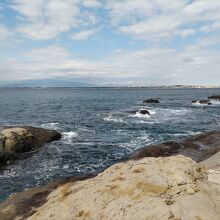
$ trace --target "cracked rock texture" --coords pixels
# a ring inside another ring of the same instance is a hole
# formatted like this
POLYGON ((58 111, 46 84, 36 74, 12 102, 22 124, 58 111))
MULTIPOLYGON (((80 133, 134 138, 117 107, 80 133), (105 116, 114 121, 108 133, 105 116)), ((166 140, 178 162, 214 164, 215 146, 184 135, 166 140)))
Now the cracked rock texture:
MULTIPOLYGON (((162 220, 164 219, 189 220, 193 219, 198 220, 220 220, 220 185, 218 168, 212 169, 208 169, 205 165, 199 164, 187 157, 179 155, 175 156, 162 158, 145 158, 138 160, 132 160, 114 165, 107 169, 102 173, 93 178, 80 181, 72 181, 61 184, 49 193, 44 203, 32 211, 30 215, 25 217, 17 215, 15 219, 44 220, 52 219, 57 220, 69 220, 86 219, 97 220, 101 219, 106 220, 162 220)), ((0 208, 0 214, 6 218, 15 210, 12 202, 0 208)))

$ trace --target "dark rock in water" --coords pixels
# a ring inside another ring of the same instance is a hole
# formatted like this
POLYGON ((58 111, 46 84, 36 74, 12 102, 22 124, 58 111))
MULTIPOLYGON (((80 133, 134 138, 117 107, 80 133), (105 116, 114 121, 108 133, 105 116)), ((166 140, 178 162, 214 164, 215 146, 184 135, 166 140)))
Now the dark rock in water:
POLYGON ((200 104, 204 104, 211 105, 213 103, 210 103, 210 100, 200 100, 199 102, 200 104))
POLYGON ((220 100, 220 95, 212 95, 214 96, 209 96, 208 99, 215 99, 220 100))
POLYGON ((211 105, 213 104, 209 101, 211 100, 193 100, 192 103, 194 104, 199 103, 197 104, 207 105, 211 105))
POLYGON ((144 100, 143 103, 160 103, 158 99, 146 99, 148 100, 144 100))
POLYGON ((147 115, 145 114, 150 115, 149 111, 145 109, 141 109, 139 112, 140 114, 147 115))
POLYGON ((140 109, 142 110, 138 110, 128 111, 129 114, 134 114, 134 115, 138 113, 145 115, 148 114, 146 115, 150 115, 150 112, 149 111, 145 109, 140 109))
POLYGON ((6 127, 1 129, 0 132, 0 165, 5 165, 8 161, 12 161, 20 157, 22 153, 28 152, 36 148, 42 147, 41 146, 45 143, 47 143, 53 141, 58 140, 61 138, 61 134, 58 132, 54 130, 49 130, 41 128, 38 128, 25 126, 23 127, 6 127))
POLYGON ((161 144, 155 145, 151 145, 144 148, 137 152, 133 159, 140 159, 146 157, 163 157, 181 154, 183 155, 191 158, 197 162, 203 161, 213 155, 219 151, 220 151, 220 131, 213 131, 215 132, 210 132, 203 134, 197 135, 179 142, 174 141, 166 142, 161 144))

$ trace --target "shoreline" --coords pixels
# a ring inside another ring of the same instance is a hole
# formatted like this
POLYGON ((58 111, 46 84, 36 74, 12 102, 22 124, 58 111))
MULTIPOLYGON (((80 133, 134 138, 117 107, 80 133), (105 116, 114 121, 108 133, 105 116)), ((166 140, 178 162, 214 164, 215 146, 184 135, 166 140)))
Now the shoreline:
MULTIPOLYGON (((210 168, 202 174, 207 176, 209 178, 206 173, 210 172, 211 168, 217 170, 213 175, 218 176, 217 181, 220 175, 220 171, 218 174, 219 164, 215 161, 218 161, 220 154, 219 155, 220 137, 220 131, 215 131, 193 136, 179 142, 170 145, 169 142, 147 147, 141 150, 134 156, 130 160, 112 165, 101 173, 92 176, 80 177, 74 177, 66 178, 63 180, 55 180, 44 186, 34 188, 21 192, 13 194, 7 199, 0 204, 0 212, 4 216, 8 216, 2 219, 15 219, 15 217, 21 216, 25 219, 33 215, 35 219, 40 208, 43 213, 48 211, 43 208, 50 200, 51 195, 59 191, 58 198, 60 195, 60 188, 83 184, 91 181, 95 181, 98 177, 103 175, 114 167, 127 166, 127 164, 131 163, 136 166, 141 161, 145 161, 144 163, 148 163, 147 161, 154 161, 157 168, 163 169, 160 164, 163 161, 174 163, 172 161, 186 160, 185 164, 179 166, 179 169, 185 169, 184 167, 187 163, 194 164, 196 170, 200 169, 201 165, 210 165, 210 168), (188 149, 193 156, 201 150, 202 154, 207 153, 204 160, 199 159, 198 162, 202 162, 198 164, 187 157, 181 156, 175 156, 177 155, 187 153, 184 150, 188 149), (174 151, 170 151, 171 147, 179 146, 174 151), (6 213, 3 211, 6 210, 6 213)), ((62 191, 61 195, 65 194, 65 197, 73 196, 75 191, 65 192, 62 191)), ((127 174, 126 173, 121 179, 115 181, 123 181, 123 179, 128 179, 127 174)), ((86 219, 85 213, 78 217, 80 219, 86 219)), ((167 173, 171 167, 168 167, 166 173, 166 178, 171 178, 167 173)), ((150 174, 155 178, 160 182, 156 174, 150 174)), ((171 181, 175 181, 179 179, 178 175, 171 181)), ((206 184, 207 179, 203 178, 202 183, 206 184)), ((110 174, 108 174, 102 181, 108 179, 110 174)), ((217 188, 220 192, 220 181, 218 184, 217 188)), ((181 175, 185 178, 185 170, 181 175)), ((117 174, 117 170, 114 169, 112 176, 116 172, 117 174)), ((176 169, 173 175, 175 176, 178 171, 176 169)), ((143 172, 137 170, 136 174, 143 172)), ((118 197, 123 200, 125 198, 120 196, 118 197)), ((97 185, 93 185, 93 187, 100 187, 97 185)), ((58 199, 54 201, 60 203, 58 199)), ((57 217, 50 219, 59 219, 57 217)), ((153 165, 151 168, 156 169, 153 165)), ((137 180, 142 176, 138 176, 137 180)), ((67 220, 71 218, 63 218, 67 220)), ((83 197, 82 200, 87 199, 83 197)), ((46 219, 43 216, 42 219, 46 219)), ((114 187, 113 183, 112 187, 114 187)), ((108 193, 107 189, 106 193, 108 193)))

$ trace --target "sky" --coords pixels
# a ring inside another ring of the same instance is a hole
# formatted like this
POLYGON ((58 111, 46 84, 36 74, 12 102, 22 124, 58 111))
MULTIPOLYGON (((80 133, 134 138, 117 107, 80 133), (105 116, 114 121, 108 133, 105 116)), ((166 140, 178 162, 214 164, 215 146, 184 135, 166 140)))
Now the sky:
POLYGON ((220 86, 220 0, 0 0, 0 82, 41 79, 65 79, 102 85, 171 85, 178 84, 216 86, 220 86))

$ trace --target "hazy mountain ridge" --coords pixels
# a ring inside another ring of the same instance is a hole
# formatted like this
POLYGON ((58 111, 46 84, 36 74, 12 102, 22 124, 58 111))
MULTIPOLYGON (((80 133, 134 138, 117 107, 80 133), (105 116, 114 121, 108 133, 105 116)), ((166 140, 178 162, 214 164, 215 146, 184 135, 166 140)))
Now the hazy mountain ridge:
POLYGON ((51 79, 40 79, 38 80, 25 80, 21 81, 9 82, 0 83, 0 87, 37 87, 92 87, 97 86, 92 84, 80 82, 76 82, 69 80, 51 79))

